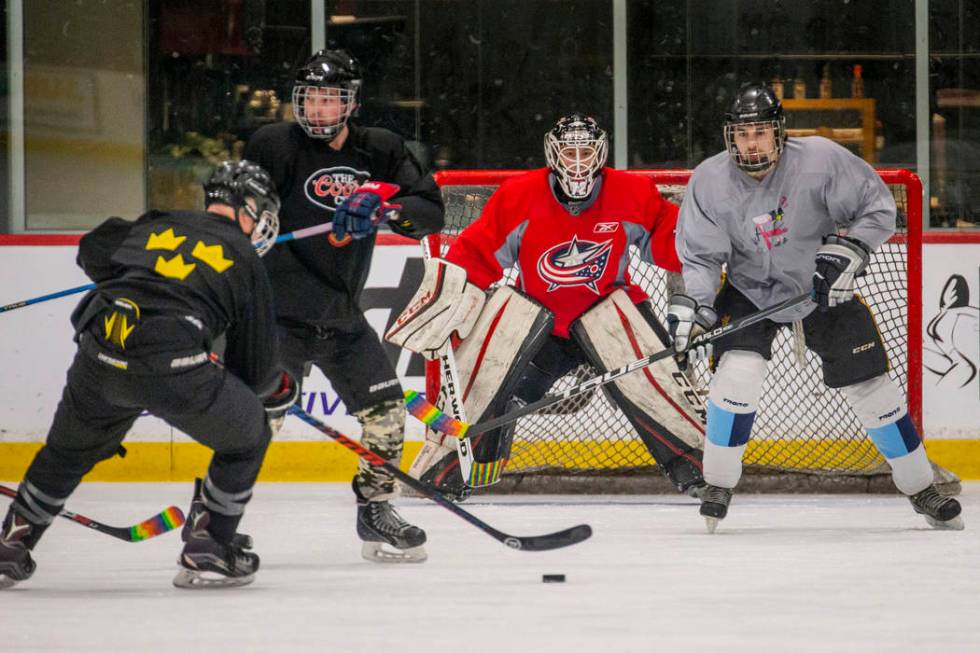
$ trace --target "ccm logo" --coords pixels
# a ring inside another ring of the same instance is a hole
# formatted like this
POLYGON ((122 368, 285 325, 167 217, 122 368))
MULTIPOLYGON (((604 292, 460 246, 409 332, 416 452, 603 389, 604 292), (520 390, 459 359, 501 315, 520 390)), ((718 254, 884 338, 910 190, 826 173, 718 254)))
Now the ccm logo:
POLYGON ((852 350, 852 354, 860 353, 871 349, 875 347, 875 342, 870 342, 865 344, 864 344, 857 347, 852 350))

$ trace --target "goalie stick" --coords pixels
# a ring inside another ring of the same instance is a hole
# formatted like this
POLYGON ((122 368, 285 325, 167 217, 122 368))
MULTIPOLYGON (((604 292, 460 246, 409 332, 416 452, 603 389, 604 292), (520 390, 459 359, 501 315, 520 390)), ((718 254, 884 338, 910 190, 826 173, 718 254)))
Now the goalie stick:
MULTIPOLYGON (((547 407, 593 390, 630 373, 677 354, 671 347, 660 352, 634 361, 624 366, 594 377, 556 394, 547 395, 539 400, 503 415, 477 424, 469 424, 451 418, 429 402, 414 393, 406 392, 408 410, 413 416, 436 429, 460 439, 482 434, 547 407)), ((689 351, 699 346, 740 330, 758 322, 778 312, 798 306, 811 298, 811 293, 805 293, 715 328, 692 339, 685 351, 689 351)))
POLYGON ((317 430, 340 444, 371 464, 384 470, 400 482, 470 523, 512 549, 526 551, 546 551, 570 546, 588 539, 592 534, 591 527, 585 523, 558 532, 537 536, 516 536, 505 533, 494 528, 442 496, 437 490, 405 473, 399 468, 368 449, 305 412, 299 405, 293 403, 288 412, 296 416, 317 430))
MULTIPOLYGON (((59 512, 59 516, 97 531, 127 542, 141 542, 178 528, 184 524, 185 517, 181 509, 175 506, 169 506, 159 513, 138 523, 128 527, 121 527, 111 526, 84 516, 64 509, 59 512)), ((14 499, 17 495, 17 490, 0 484, 0 493, 14 499)))

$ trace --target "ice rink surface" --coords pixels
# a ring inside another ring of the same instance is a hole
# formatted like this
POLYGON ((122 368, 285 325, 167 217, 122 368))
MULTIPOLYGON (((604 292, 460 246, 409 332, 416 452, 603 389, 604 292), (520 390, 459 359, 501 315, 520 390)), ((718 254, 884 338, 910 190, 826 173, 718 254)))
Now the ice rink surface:
MULTIPOLYGON (((0 594, 0 649, 5 653, 71 651, 359 652, 664 651, 980 651, 980 483, 964 484, 965 531, 941 532, 930 529, 901 496, 735 495, 729 517, 714 535, 707 535, 694 501, 678 496, 472 498, 465 507, 500 530, 519 535, 541 534, 585 522, 595 529, 593 539, 564 550, 541 553, 515 552, 433 503, 418 499, 400 499, 401 513, 427 530, 429 561, 419 565, 379 565, 362 560, 355 532, 353 498, 347 486, 332 484, 260 484, 241 529, 253 535, 263 563, 253 586, 223 590, 186 591, 170 586, 180 545, 176 532, 142 543, 125 543, 58 518, 34 553, 39 567, 32 579, 0 594), (565 573, 565 584, 542 584, 541 575, 565 573)), ((173 503, 186 510, 192 485, 188 484, 82 484, 67 508, 113 525, 130 525, 173 503)))

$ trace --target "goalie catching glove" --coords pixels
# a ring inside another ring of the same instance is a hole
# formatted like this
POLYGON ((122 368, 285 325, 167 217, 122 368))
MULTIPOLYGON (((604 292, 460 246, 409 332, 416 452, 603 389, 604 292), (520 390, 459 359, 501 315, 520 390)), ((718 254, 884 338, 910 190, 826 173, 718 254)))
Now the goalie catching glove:
POLYGON ((461 267, 436 258, 425 260, 425 272, 421 285, 408 305, 385 335, 385 340, 431 359, 437 358, 440 351, 454 333, 462 340, 467 337, 480 314, 485 302, 485 294, 479 287, 466 281, 466 271, 461 267))
POLYGON ((399 185, 383 182, 367 181, 352 192, 334 212, 333 231, 327 237, 331 244, 338 247, 346 246, 351 240, 359 240, 370 236, 376 232, 380 223, 384 221, 398 220, 401 206, 385 202, 399 191, 399 185))
POLYGON ((717 314, 713 307, 706 305, 699 305, 697 301, 691 297, 683 294, 675 294, 670 299, 667 317, 668 330, 675 351, 678 364, 681 370, 685 370, 690 361, 708 360, 712 353, 712 346, 710 342, 701 345, 689 351, 688 348, 692 340, 712 328, 718 320, 717 314))
POLYGON ((870 256, 870 250, 866 245, 857 239, 832 234, 824 237, 822 246, 818 251, 816 257, 816 268, 813 278, 813 297, 821 312, 851 300, 854 296, 855 278, 865 272, 870 256))

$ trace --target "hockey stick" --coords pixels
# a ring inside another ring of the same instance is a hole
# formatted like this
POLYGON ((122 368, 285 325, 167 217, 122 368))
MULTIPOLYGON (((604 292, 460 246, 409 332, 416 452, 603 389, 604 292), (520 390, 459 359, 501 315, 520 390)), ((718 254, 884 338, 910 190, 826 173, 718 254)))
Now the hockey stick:
MULTIPOLYGON (((13 303, 0 307, 0 313, 58 298, 87 291, 93 289, 96 284, 92 283, 13 303)), ((276 238, 275 244, 279 244, 287 241, 301 239, 333 230, 333 222, 328 222, 297 230, 281 235, 276 238)))
POLYGON ((591 527, 585 523, 565 530, 540 536, 531 536, 525 537, 510 535, 494 528, 442 496, 439 492, 428 485, 410 476, 397 467, 355 441, 340 433, 304 411, 299 405, 294 404, 290 407, 289 412, 373 465, 384 470, 400 482, 455 514, 510 548, 525 551, 546 551, 570 546, 588 539, 592 534, 591 527))
MULTIPOLYGON (((141 542, 178 528, 183 525, 185 518, 184 513, 177 506, 169 506, 159 513, 143 521, 128 527, 117 527, 108 525, 64 509, 59 512, 60 516, 87 527, 127 542, 141 542)), ((14 499, 17 495, 17 490, 0 484, 0 493, 14 499)))
MULTIPOLYGON (((426 400, 416 396, 408 397, 411 391, 406 393, 408 411, 423 422, 442 425, 432 427, 459 438, 471 437, 491 430, 552 405, 595 389, 629 373, 649 366, 654 363, 676 355, 674 350, 669 347, 664 350, 587 380, 557 394, 547 395, 539 400, 501 416, 476 424, 469 424, 452 419, 426 400)), ((811 298, 811 293, 806 293, 720 326, 693 338, 685 352, 745 328, 781 311, 798 306, 811 298)))

